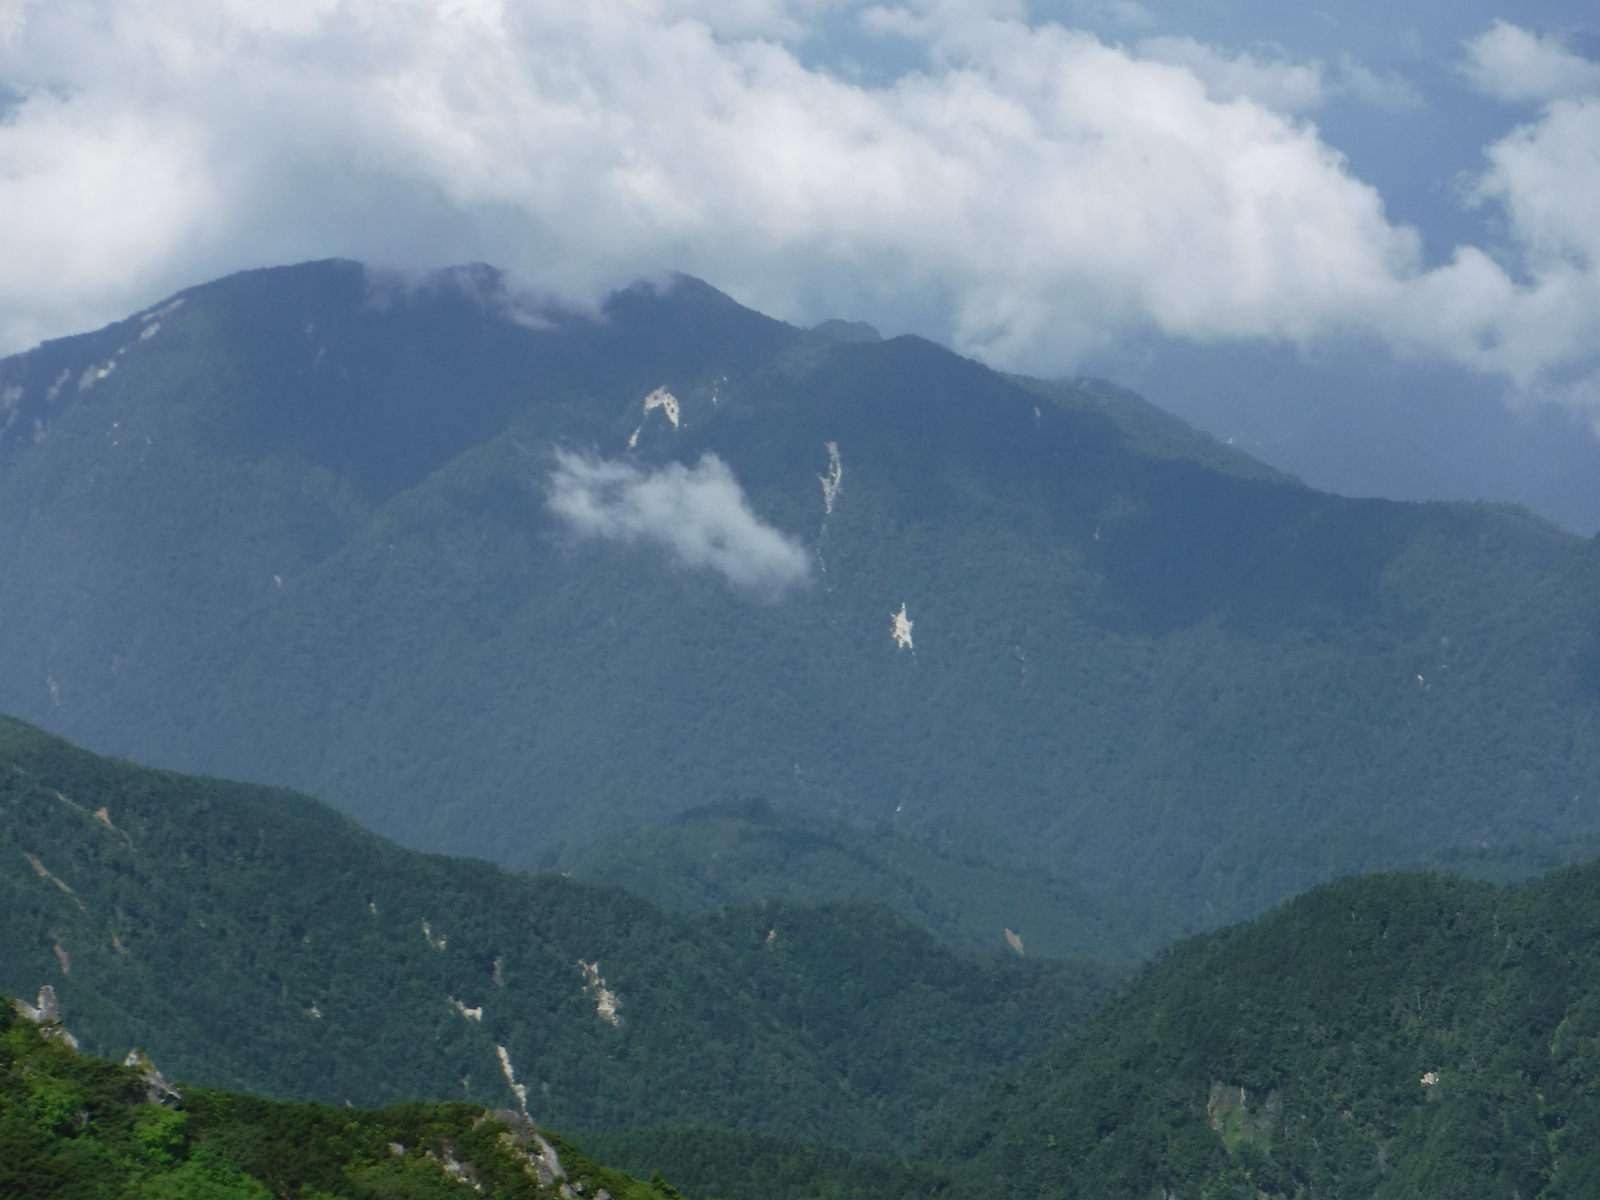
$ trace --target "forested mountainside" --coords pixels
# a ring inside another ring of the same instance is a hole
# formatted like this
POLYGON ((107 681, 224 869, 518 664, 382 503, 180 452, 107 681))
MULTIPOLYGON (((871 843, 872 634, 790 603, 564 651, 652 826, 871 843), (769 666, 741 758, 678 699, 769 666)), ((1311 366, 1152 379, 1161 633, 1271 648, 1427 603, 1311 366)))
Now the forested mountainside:
POLYGON ((898 1153, 949 1117, 985 1082, 1014 1069, 1085 1015, 1122 977, 1090 962, 961 955, 879 904, 749 905, 697 919, 671 915, 626 892, 401 849, 309 798, 289 792, 155 771, 89 754, 23 723, 0 718, 0 991, 29 997, 48 982, 84 1049, 118 1058, 142 1045, 171 1077, 280 1097, 371 1106, 409 1100, 463 1100, 498 1108, 515 1105, 518 1084, 538 1122, 562 1129, 627 1129, 691 1122, 898 1153))
POLYGON ((1359 877, 1325 885, 1262 918, 1182 944, 1079 1030, 988 1096, 926 1148, 961 1178, 988 1182, 988 1196, 1065 1197, 1147 1196, 1389 1198, 1574 1198, 1600 1195, 1600 863, 1506 888, 1419 873, 1359 877))
POLYGON ((920 1159, 854 1154, 828 1144, 702 1127, 669 1127, 661 1129, 574 1135, 574 1141, 589 1155, 627 1166, 634 1174, 669 1174, 674 1186, 697 1200, 885 1200, 982 1200, 991 1193, 982 1185, 958 1176, 946 1165, 920 1159))
POLYGON ((671 1179, 687 1196, 747 1200, 1154 1196, 1232 1198, 1589 1197, 1600 1184, 1600 862, 1508 886, 1421 873, 1368 875, 1325 884, 1256 920, 1178 943, 1115 995, 1110 973, 1087 966, 962 957, 881 906, 768 904, 676 917, 614 890, 402 850, 294 792, 153 771, 90 755, 18 721, 0 727, 0 991, 50 986, 0 1017, 0 1192, 100 1195, 71 1181, 115 1180, 144 1194, 399 1196, 445 1194, 464 1179, 498 1195, 536 1194, 539 1147, 520 1110, 571 1136, 548 1139, 573 1178, 620 1198, 676 1195, 593 1165, 671 1179), (129 1070, 68 1051, 61 1019, 90 1052, 144 1047, 170 1079, 186 1078, 181 1109, 167 1107, 142 1058, 129 1070), (204 1085, 245 1079, 280 1100, 224 1094, 204 1085), (379 1113, 345 1109, 339 1100, 391 1104, 379 1113))
POLYGON ((251 272, 195 288, 125 322, 0 362, 0 707, 106 753, 311 791, 404 844, 528 865, 701 805, 758 800, 836 822, 906 831, 949 858, 1042 872, 1095 902, 1130 955, 1261 909, 1319 880, 1451 849, 1600 832, 1592 782, 1600 773, 1600 550, 1514 508, 1339 499, 1285 480, 1112 388, 1008 379, 919 339, 802 331, 759 316, 693 279, 631 288, 590 316, 530 306, 485 268, 403 285, 348 262, 251 272))
POLYGON ((1320 887, 1259 919, 1179 944, 1086 1022, 1016 1075, 999 1082, 904 1162, 873 1159, 785 1139, 685 1128, 578 1136, 585 1149, 638 1173, 661 1170, 697 1196, 910 1200, 915 1196, 1041 1198, 1169 1197, 1175 1200, 1397 1200, 1407 1198, 1562 1200, 1600 1195, 1600 862, 1508 887, 1420 873, 1357 876, 1320 887))
POLYGON ((1115 910, 1073 884, 1039 868, 1005 867, 975 855, 943 852, 927 840, 883 826, 865 828, 756 801, 695 807, 664 824, 628 828, 568 853, 555 864, 572 877, 627 888, 678 912, 707 913, 727 906, 774 900, 814 904, 844 899, 881 902, 958 947, 977 954, 1007 945, 1004 931, 1011 930, 1031 956, 1088 956, 1132 966, 1142 960, 1120 935, 1126 927, 1115 910))
MULTIPOLYGON (((1144 960, 1115 901, 1102 898, 1044 868, 1000 865, 968 851, 940 849, 929 840, 887 826, 864 827, 755 801, 693 808, 661 825, 628 827, 551 860, 572 877, 624 887, 678 912, 697 913, 771 898, 813 904, 842 898, 882 902, 954 945, 979 953, 1001 944, 1006 930, 1014 931, 1029 954, 1083 956, 1134 966, 1144 960)), ((1408 868, 1503 884, 1534 878, 1553 869, 1600 859, 1600 836, 1532 836, 1502 842, 1466 844, 1428 851, 1407 864, 1408 868)))
POLYGON ((308 1200, 388 1200, 485 1196, 501 1200, 566 1200, 579 1195, 598 1200, 673 1200, 679 1193, 658 1179, 646 1184, 589 1161, 555 1135, 542 1134, 519 1110, 488 1110, 462 1102, 398 1104, 377 1112, 309 1103, 277 1102, 211 1088, 173 1088, 147 1056, 131 1055, 125 1064, 79 1053, 56 1015, 0 995, 0 1196, 73 1200, 137 1197, 147 1200, 271 1200, 276 1197, 304 1197, 308 1200))

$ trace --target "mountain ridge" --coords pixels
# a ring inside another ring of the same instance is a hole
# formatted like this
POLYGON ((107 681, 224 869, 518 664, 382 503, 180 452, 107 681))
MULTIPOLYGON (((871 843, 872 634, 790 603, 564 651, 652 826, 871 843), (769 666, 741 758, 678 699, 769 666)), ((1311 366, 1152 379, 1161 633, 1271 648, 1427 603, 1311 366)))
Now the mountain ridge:
POLYGON ((54 980, 37 1005, 0 1011, 0 1147, 0 1182, 8 1169, 202 1176, 256 1198, 244 1176, 366 1199, 363 1180, 415 1169, 448 1192, 452 1160, 500 1186, 534 1179, 489 1144, 522 1104, 572 1133, 559 1157, 621 1196, 674 1195, 662 1173, 702 1196, 898 1200, 919 1196, 1209 1195, 1227 1198, 1586 1197, 1600 1178, 1600 861, 1510 886, 1417 872, 1356 876, 1321 885, 1253 920, 1176 943, 1115 991, 1116 973, 1008 957, 957 956, 877 906, 725 906, 709 921, 669 916, 640 900, 557 877, 518 880, 493 867, 395 848, 307 796, 106 761, 7 717, 0 724, 0 992, 27 976, 54 980), (63 1015, 90 1050, 144 1044, 173 1076, 247 1071, 295 1096, 365 1088, 395 1102, 381 1112, 225 1094, 190 1082, 180 1089, 189 1117, 169 1121, 171 1090, 139 1053, 128 1070, 78 1057, 59 1023, 63 1015), (596 1161, 655 1176, 648 1186, 605 1174, 596 1161), (395 1138, 419 1155, 411 1164, 383 1147, 395 1138), (310 1137, 318 1152, 279 1152, 310 1137))
POLYGON ((1595 547, 1514 508, 1343 499, 1215 468, 1244 460, 1127 404, 1120 425, 1103 390, 1062 404, 917 338, 847 343, 774 323, 693 281, 621 292, 599 318, 527 309, 482 270, 386 291, 352 263, 267 270, 190 290, 146 341, 128 323, 0 364, 14 419, 0 466, 0 708, 141 761, 303 788, 411 845, 493 855, 512 867, 704 804, 755 796, 829 820, 906 829, 947 855, 1048 872, 1128 917, 1121 939, 1138 954, 1182 934, 1247 916, 1328 876, 1405 863, 1461 844, 1594 834, 1600 817, 1585 790, 1600 762, 1595 547), (753 519, 810 558, 809 577, 775 602, 754 599, 712 569, 679 566, 665 543, 580 536, 548 503, 563 448, 653 481, 717 455, 753 519), (841 456, 841 491, 824 496, 830 442, 841 456), (889 619, 904 607, 916 645, 897 646, 889 619), (42 442, 17 438, 38 412, 52 415, 42 442), (678 417, 643 407, 664 386, 678 417), (65 365, 73 391, 45 399, 65 365))
POLYGON ((926 1146, 960 1178, 990 1180, 999 1194, 1058 1197, 1128 1195, 1396 1197, 1587 1196, 1600 1180, 1600 1144, 1595 1140, 1595 1081, 1600 1078, 1600 956, 1600 864, 1590 863, 1511 887, 1413 873, 1356 877, 1323 885, 1256 920, 1181 944, 1087 1023, 1016 1077, 1000 1083, 926 1146))
POLYGON ((842 899, 880 901, 953 945, 975 954, 1003 947, 1006 929, 1020 934, 1029 955, 1087 956, 1132 967, 1137 961, 1093 896, 1045 872, 998 865, 969 854, 958 859, 893 828, 866 829, 775 808, 760 799, 707 805, 684 812, 660 825, 629 828, 550 860, 550 865, 583 880, 629 888, 670 909, 693 914, 773 899, 807 904, 842 899))
POLYGON ((882 906, 765 904, 731 908, 699 921, 662 911, 636 895, 553 876, 515 876, 491 864, 406 851, 302 794, 142 768, 92 755, 8 717, 0 722, 0 991, 30 995, 48 981, 85 1049, 117 1058, 141 1045, 174 1077, 277 1097, 369 1106, 422 1099, 521 1107, 514 1081, 543 1125, 604 1130, 689 1120, 891 1153, 906 1146, 975 1087, 1081 1017, 1122 975, 1087 961, 1049 964, 1008 955, 962 956, 882 906))
POLYGON ((136 1051, 122 1064, 81 1054, 56 1015, 0 995, 0 1179, 0 1191, 9 1196, 124 1196, 256 1200, 290 1196, 377 1200, 381 1197, 571 1197, 589 1192, 598 1200, 672 1200, 679 1194, 656 1175, 649 1184, 590 1161, 555 1134, 542 1133, 517 1109, 489 1111, 466 1103, 396 1104, 378 1112, 278 1101, 208 1088, 172 1087, 147 1057, 136 1051))

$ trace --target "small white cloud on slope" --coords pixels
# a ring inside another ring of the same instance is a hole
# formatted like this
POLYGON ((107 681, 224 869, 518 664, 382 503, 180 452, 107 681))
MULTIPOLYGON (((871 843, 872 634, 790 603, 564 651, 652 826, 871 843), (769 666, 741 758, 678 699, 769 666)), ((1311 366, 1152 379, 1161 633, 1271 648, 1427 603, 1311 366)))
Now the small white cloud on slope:
POLYGON ((739 588, 773 597, 810 577, 811 556, 800 543, 761 521, 752 511, 737 480, 723 460, 708 452, 691 468, 674 462, 651 472, 630 463, 559 450, 548 490, 548 505, 578 536, 655 544, 666 549, 683 566, 713 568, 739 588))

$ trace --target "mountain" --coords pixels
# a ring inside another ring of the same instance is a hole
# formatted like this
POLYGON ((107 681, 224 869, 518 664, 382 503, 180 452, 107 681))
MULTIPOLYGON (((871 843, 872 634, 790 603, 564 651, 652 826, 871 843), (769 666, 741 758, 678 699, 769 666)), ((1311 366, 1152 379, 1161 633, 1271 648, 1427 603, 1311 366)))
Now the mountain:
MULTIPOLYGON (((329 1195, 357 1198, 458 1194, 541 1195, 540 1162, 560 1162, 568 1181, 627 1200, 682 1194, 760 1200, 1151 1196, 1393 1198, 1590 1197, 1600 1182, 1600 862, 1509 887, 1421 873, 1362 876, 1324 885, 1256 920, 1182 942, 1145 969, 1134 984, 1016 1073, 997 1080, 907 1156, 871 1156, 791 1135, 688 1126, 538 1135, 517 1111, 466 1102, 396 1103, 381 1111, 274 1100, 183 1084, 181 1108, 146 1058, 123 1067, 69 1050, 53 991, 33 1005, 0 1005, 0 1190, 3 1194, 204 1196, 329 1195), (655 1177, 646 1185, 598 1162, 655 1177)), ((70 779, 89 800, 113 797, 128 805, 128 820, 73 812, 73 798, 32 782, 7 795, 7 820, 28 826, 30 809, 69 814, 144 859, 146 893, 207 895, 213 920, 225 898, 183 883, 180 872, 203 865, 192 832, 184 854, 154 855, 157 810, 191 831, 226 829, 216 812, 231 810, 256 830, 260 857, 311 855, 308 842, 263 833, 288 809, 321 814, 318 839, 336 842, 349 823, 292 794, 166 775, 91 758, 33 730, 9 723, 7 777, 72 763, 117 786, 90 793, 94 779, 70 779)), ((218 965, 178 931, 133 917, 132 890, 123 892, 121 954, 149 958, 149 976, 187 956, 212 976, 218 965), (151 951, 159 937, 175 947, 165 965, 151 951)), ((367 1055, 374 1070, 431 1055, 425 1029, 390 1021, 367 1055)), ((94 988, 60 937, 57 986, 93 1025, 94 988)), ((27 875, 69 911, 102 900, 29 862, 27 875)), ((629 1075, 628 1055, 591 1063, 587 1086, 605 1092, 608 1075, 629 1075)), ((234 1037, 273 1021, 272 1006, 256 996, 234 1037)), ((155 1030, 180 1055, 194 1032, 171 1021, 155 1030)), ((4 912, 21 913, 30 899, 13 876, 4 912)), ((103 854, 98 870, 131 875, 137 867, 103 854)), ((386 873, 399 878, 416 855, 396 850, 386 873)), ((802 1101, 805 1091, 799 1062, 784 1085, 802 1101)), ((82 875, 87 852, 62 837, 82 875)), ((672 1104, 692 1117, 695 1098, 677 1093, 672 1104)), ((482 877, 457 879, 461 891, 483 890, 482 877)), ((529 1088, 532 1106, 552 1106, 551 1095, 529 1088)), ((398 971, 387 982, 397 997, 409 989, 398 971)), ((573 1035, 547 1020, 545 1041, 573 1035)), ((694 969, 681 947, 672 967, 694 969)), ((354 978, 360 954, 343 952, 354 978)), ((580 920, 605 920, 592 905, 580 920)))
POLYGON ((673 1200, 679 1193, 658 1179, 647 1184, 591 1162, 553 1135, 542 1134, 517 1110, 488 1111, 467 1103, 401 1104, 376 1112, 308 1103, 277 1102, 216 1089, 171 1087, 147 1056, 131 1055, 126 1065, 79 1054, 59 1021, 24 1003, 0 996, 0 1195, 11 1197, 140 1197, 152 1200, 266 1200, 278 1196, 360 1199, 489 1196, 501 1200, 588 1196, 601 1200, 673 1200))
POLYGON ((1005 930, 1020 934, 1029 955, 1084 956, 1134 967, 1138 961, 1116 934, 1121 924, 1105 916, 1093 895, 1041 869, 1007 868, 970 854, 957 858, 922 839, 881 826, 873 830, 751 801, 694 808, 661 825, 625 829, 562 856, 558 866, 573 877, 629 888, 674 911, 705 914, 726 906, 776 900, 807 904, 844 899, 883 903, 955 946, 976 954, 1005 946, 1005 930))
POLYGON ((990 1194, 982 1184, 958 1178, 938 1163, 849 1153, 835 1146, 801 1140, 733 1132, 720 1128, 678 1128, 576 1135, 584 1151, 640 1175, 669 1175, 676 1187, 697 1200, 724 1197, 728 1200, 929 1200, 978 1200, 990 1194))
POLYGON ((22 996, 53 984, 66 1020, 88 1050, 118 1058, 141 1045, 174 1077, 276 1097, 371 1106, 425 1098, 513 1106, 518 1083, 541 1124, 598 1131, 692 1123, 831 1142, 858 1150, 898 1153, 955 1112, 985 1082, 1015 1068, 1087 1014, 1122 976, 1092 963, 960 955, 879 904, 749 905, 696 920, 667 913, 626 892, 401 849, 302 794, 150 770, 95 756, 15 720, 0 721, 0 990, 22 996))
MULTIPOLYGON (((698 806, 660 825, 628 827, 551 860, 565 875, 629 889, 679 913, 708 913, 725 906, 774 900, 813 904, 846 898, 883 903, 952 945, 977 954, 1004 944, 1005 930, 1018 932, 1029 955, 1083 957, 1133 967, 1144 961, 1122 936, 1126 928, 1116 905, 1040 867, 1003 866, 971 852, 942 851, 932 840, 880 825, 871 829, 753 801, 698 806)), ((1600 837, 1592 836, 1534 836, 1494 843, 1449 846, 1420 855, 1407 868, 1503 884, 1534 878, 1553 869, 1600 859, 1600 837)))
POLYGON ((1076 1032, 984 1098, 924 1148, 960 1179, 985 1182, 987 1195, 1039 1197, 1155 1196, 1389 1198, 1590 1197, 1600 1190, 1600 863, 1507 888, 1420 873, 1359 877, 1323 886, 1262 918, 1181 944, 1076 1032))
POLYGON ((410 282, 333 261, 243 274, 192 289, 126 321, 0 362, 0 707, 107 754, 310 791, 403 844, 525 867, 699 807, 753 802, 864 830, 891 829, 945 858, 1055 880, 1129 957, 1262 909, 1320 880, 1454 851, 1600 833, 1592 782, 1600 768, 1600 549, 1512 507, 1349 500, 1304 488, 1107 385, 1010 379, 917 338, 792 329, 687 278, 635 286, 586 315, 521 296, 485 267, 410 282))
MULTIPOLYGON (((672 915, 616 890, 400 849, 295 792, 155 771, 91 755, 9 718, 0 731, 0 991, 51 982, 36 1004, 0 1007, 0 1194, 266 1195, 448 1195, 465 1170, 490 1194, 532 1194, 538 1145, 519 1108, 571 1135, 546 1138, 570 1175, 623 1200, 678 1194, 595 1165, 672 1178, 689 1196, 757 1200, 1116 1196, 1578 1198, 1600 1185, 1600 862, 1508 886, 1416 872, 1354 877, 1323 885, 1256 920, 1178 943, 1110 999, 1112 973, 1019 957, 965 958, 879 905, 727 905, 700 919, 672 915), (63 1018, 88 1052, 143 1047, 182 1088, 179 1110, 138 1053, 130 1070, 67 1049, 63 1018), (216 1091, 247 1080, 274 1099, 216 1091), (377 1112, 341 1107, 340 1098, 390 1105, 377 1112)), ((782 838, 799 837, 790 818, 756 811, 782 838)))

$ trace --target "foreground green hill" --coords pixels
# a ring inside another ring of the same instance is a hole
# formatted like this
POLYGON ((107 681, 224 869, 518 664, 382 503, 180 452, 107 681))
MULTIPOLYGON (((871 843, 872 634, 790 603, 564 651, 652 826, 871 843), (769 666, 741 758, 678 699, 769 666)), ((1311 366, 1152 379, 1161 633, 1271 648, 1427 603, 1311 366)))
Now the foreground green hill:
POLYGON ((967 1116, 926 1147, 960 1178, 988 1182, 987 1194, 1024 1197, 1321 1197, 1369 1200, 1409 1197, 1556 1199, 1600 1195, 1600 863, 1508 888, 1420 874, 1375 875, 1328 884, 1254 922, 1185 943, 1018 1077, 995 1087, 967 1116))
POLYGON ((0 1196, 71 1200, 270 1200, 275 1197, 302 1197, 306 1200, 386 1200, 486 1196, 503 1200, 582 1195, 620 1200, 670 1200, 678 1194, 658 1179, 649 1185, 591 1162, 553 1135, 542 1134, 517 1110, 490 1111, 463 1102, 395 1105, 381 1111, 281 1102, 210 1088, 172 1088, 147 1059, 129 1066, 77 1053, 61 1024, 0 995, 0 1196))
POLYGON ((407 845, 524 865, 695 807, 754 798, 830 821, 907 831, 949 859, 1045 873, 1089 897, 1130 953, 1256 912, 1320 880, 1457 847, 1600 832, 1592 781, 1600 774, 1600 549, 1514 508, 1340 499, 1281 478, 1114 389, 1012 380, 916 338, 842 340, 772 322, 691 279, 619 292, 597 317, 528 308, 486 269, 401 285, 344 262, 230 276, 97 333, 61 340, 0 363, 0 706, 107 753, 310 791, 407 845), (779 593, 678 564, 659 541, 682 533, 735 571, 759 553, 708 519, 734 511, 730 492, 645 514, 659 538, 581 538, 549 506, 563 451, 597 455, 612 478, 678 480, 708 452, 725 463, 755 517, 797 546, 808 577, 779 593), (889 618, 904 607, 914 640, 897 645, 889 618))
POLYGON ((881 905, 749 905, 697 919, 672 915, 626 892, 401 849, 301 794, 149 770, 88 754, 20 722, 0 718, 0 990, 26 995, 51 982, 86 1049, 118 1057, 140 1044, 174 1076, 281 1097, 374 1105, 414 1099, 459 1099, 506 1108, 524 1086, 530 1113, 555 1128, 626 1129, 688 1122, 829 1141, 863 1150, 899 1151, 951 1116, 984 1081, 1006 1073, 1083 1017, 1117 978, 1092 964, 962 956, 881 905))

